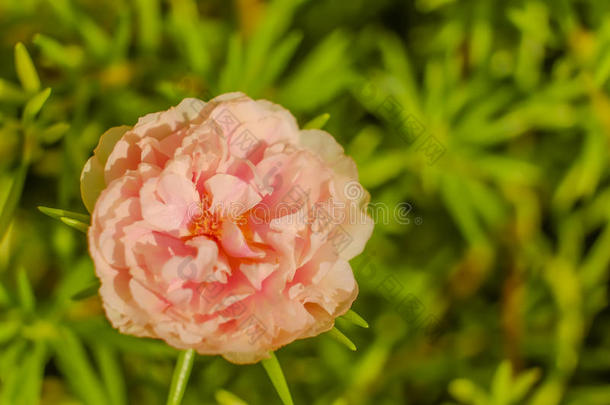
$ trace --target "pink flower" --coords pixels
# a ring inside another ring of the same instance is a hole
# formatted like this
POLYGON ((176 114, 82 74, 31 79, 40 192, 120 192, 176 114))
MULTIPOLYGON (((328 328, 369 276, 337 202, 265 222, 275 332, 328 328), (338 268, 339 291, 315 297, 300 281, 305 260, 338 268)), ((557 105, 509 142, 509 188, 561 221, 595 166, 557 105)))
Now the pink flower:
POLYGON ((374 226, 366 211, 368 196, 357 181, 356 165, 329 134, 320 130, 300 130, 293 116, 281 107, 264 100, 255 101, 240 93, 223 94, 207 103, 196 99, 185 99, 175 108, 141 117, 135 127, 115 127, 103 134, 93 156, 82 170, 81 181, 82 200, 93 215, 88 234, 90 252, 101 284, 100 293, 108 319, 119 331, 137 336, 159 338, 179 349, 195 348, 200 354, 218 354, 235 363, 252 363, 267 357, 267 353, 297 339, 315 336, 333 327, 334 319, 348 310, 359 292, 348 260, 361 252, 374 226))

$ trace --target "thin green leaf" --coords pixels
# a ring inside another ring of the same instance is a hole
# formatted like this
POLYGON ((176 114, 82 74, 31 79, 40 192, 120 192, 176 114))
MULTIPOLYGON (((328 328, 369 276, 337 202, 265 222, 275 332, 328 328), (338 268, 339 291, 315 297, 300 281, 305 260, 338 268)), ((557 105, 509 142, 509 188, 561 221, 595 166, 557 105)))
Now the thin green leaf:
POLYGON ((24 109, 23 114, 23 121, 26 122, 30 121, 40 111, 47 100, 51 93, 51 88, 46 88, 46 89, 38 93, 31 98, 27 103, 24 109))
POLYGON ((278 93, 278 98, 281 103, 291 108, 307 111, 314 110, 330 100, 342 91, 352 85, 357 79, 350 66, 351 62, 349 47, 352 42, 349 35, 342 31, 335 31, 318 44, 287 80, 278 93), (324 83, 324 86, 316 86, 311 83, 324 83))
POLYGON ((126 57, 132 36, 132 25, 131 12, 126 8, 120 12, 119 17, 118 27, 116 28, 114 37, 112 40, 111 52, 113 60, 120 60, 126 57))
POLYGON ((14 51, 15 57, 15 65, 18 77, 24 89, 29 92, 37 92, 40 88, 40 81, 34 65, 26 48, 21 42, 18 42, 15 47, 14 51))
POLYGON ((112 328, 105 319, 97 318, 90 318, 79 322, 72 325, 73 330, 87 342, 94 343, 97 341, 103 341, 117 348, 118 350, 150 359, 176 359, 178 351, 170 346, 161 341, 152 339, 140 338, 123 334, 112 328))
POLYGON ((23 90, 12 83, 0 78, 0 100, 7 101, 21 102, 26 100, 27 98, 26 94, 23 90))
POLYGON ((62 217, 61 216, 60 220, 67 225, 84 233, 88 233, 87 232, 89 225, 85 223, 70 218, 62 217))
POLYGON ((0 240, 2 240, 12 220, 14 212, 21 197, 23 186, 27 172, 27 166, 23 163, 9 181, 10 187, 4 202, 0 211, 0 240))
POLYGON ((85 223, 90 223, 90 216, 86 214, 82 214, 70 211, 59 209, 42 206, 38 206, 39 211, 51 217, 59 220, 63 217, 71 219, 85 223))
POLYGON ((94 345, 93 350, 94 355, 99 366, 102 378, 112 404, 115 405, 123 405, 127 404, 127 397, 122 369, 115 350, 105 343, 101 343, 94 345))
POLYGON ((239 87, 239 82, 242 77, 243 61, 243 45, 241 36, 236 32, 229 40, 227 56, 227 60, 220 73, 219 79, 221 92, 226 92, 234 90, 239 87))
POLYGON ((209 50, 202 34, 202 22, 200 21, 197 3, 193 0, 175 0, 171 2, 170 26, 175 37, 179 47, 187 59, 191 68, 197 73, 204 74, 210 66, 210 59, 209 50))
POLYGON ((228 391, 224 390, 218 390, 215 394, 215 398, 219 405, 247 405, 247 403, 238 397, 234 394, 228 391))
POLYGON ((2 388, 0 396, 0 403, 14 405, 37 405, 39 402, 41 383, 44 370, 45 348, 44 343, 39 342, 34 346, 34 350, 30 349, 18 354, 13 360, 15 362, 10 371, 3 380, 2 388))
POLYGON ((348 349, 352 351, 356 351, 358 349, 357 348, 353 342, 338 329, 334 326, 329 332, 328 330, 328 334, 337 341, 347 347, 348 349))
POLYGON ((287 384, 283 373, 280 365, 274 352, 270 352, 270 358, 261 360, 261 362, 271 381, 278 394, 284 405, 293 405, 293 401, 287 384))
POLYGON ((69 124, 65 122, 59 122, 48 127, 41 132, 39 137, 41 142, 45 144, 52 144, 60 140, 70 128, 69 124))
POLYGON ((363 128, 350 142, 347 149, 347 155, 352 157, 357 162, 364 162, 373 157, 375 154, 377 148, 381 142, 384 136, 382 131, 379 127, 370 125, 363 128))
POLYGON ((106 393, 100 380, 93 368, 81 341, 70 329, 62 328, 60 331, 60 336, 52 342, 55 354, 56 363, 75 393, 87 405, 106 405, 111 403, 108 399, 106 393))
POLYGON ((16 405, 39 405, 41 401, 42 385, 45 365, 47 361, 47 347, 44 341, 35 342, 33 350, 28 352, 29 356, 22 366, 20 373, 20 388, 13 402, 16 405))
POLYGON ((25 268, 20 267, 17 273, 17 286, 19 301, 21 306, 25 311, 30 312, 34 310, 35 304, 35 298, 32 287, 27 275, 25 268))
POLYGON ((305 124, 303 128, 306 129, 322 129, 329 119, 331 114, 325 113, 322 114, 314 118, 305 124))
POLYGON ((15 337, 21 328, 22 324, 19 320, 14 319, 14 320, 3 321, 0 325, 0 346, 11 340, 15 337))
POLYGON ((79 29, 81 35, 91 51, 99 58, 106 56, 111 46, 111 42, 107 33, 92 19, 85 15, 78 15, 78 23, 75 28, 79 29))
POLYGON ((5 286, 0 282, 0 308, 1 308, 8 305, 11 301, 11 299, 7 290, 5 286))
POLYGON ((404 152, 399 150, 395 151, 391 151, 383 154, 378 154, 360 167, 360 181, 363 186, 369 188, 377 187, 384 184, 394 178, 400 175, 407 163, 404 152))
POLYGON ((38 33, 33 39, 33 43, 40 48, 43 55, 51 61, 61 67, 68 69, 75 69, 82 65, 82 64, 85 59, 85 51, 80 47, 75 45, 67 46, 64 45, 52 38, 38 33))
POLYGON ((401 103, 406 110, 411 112, 417 116, 421 116, 420 102, 416 76, 413 72, 413 68, 411 60, 405 48, 397 36, 387 33, 382 33, 378 41, 383 63, 387 70, 391 75, 400 79, 399 86, 396 85, 399 83, 393 83, 393 87, 396 91, 401 103))
POLYGON ((507 405, 510 400, 510 396, 512 377, 512 367, 509 361, 505 360, 500 364, 495 373, 492 382, 491 392, 494 399, 494 405, 507 405))
POLYGON ((180 352, 176 366, 175 366, 167 402, 166 405, 180 405, 185 392, 192 368, 196 353, 193 349, 191 349, 180 352))
POLYGON ((463 379, 457 379, 452 381, 449 386, 449 391, 454 398, 465 404, 480 405, 488 405, 490 402, 486 393, 479 387, 470 380, 461 378, 463 379))
POLYGON ((160 15, 160 0, 136 0, 135 4, 138 16, 138 20, 139 33, 138 37, 140 47, 145 51, 150 52, 154 52, 157 48, 160 41, 161 27, 162 21, 160 15))
POLYGON ((583 286, 586 291, 592 289, 606 277, 608 266, 610 262, 610 249, 607 248, 610 244, 610 224, 606 224, 601 233, 597 238, 589 250, 589 252, 581 264, 580 275, 583 286))
POLYGON ((85 299, 96 295, 98 292, 100 286, 100 282, 95 282, 97 283, 91 285, 84 289, 72 295, 71 299, 77 301, 85 299))
MULTIPOLYGON (((24 339, 16 339, 9 344, 8 347, 4 347, 0 354, 0 376, 3 382, 3 390, 6 385, 4 384, 11 375, 15 374, 14 371, 17 368, 23 353, 27 350, 28 342, 24 339)), ((0 397, 0 403, 4 404, 5 403, 0 397)))
POLYGON ((365 328, 369 328, 369 325, 365 319, 363 318, 357 313, 351 309, 350 308, 343 316, 342 314, 342 318, 358 326, 365 328))
POLYGON ((451 175, 447 175, 442 184, 442 195, 446 205, 455 222, 465 238, 473 245, 475 245, 485 240, 486 238, 475 210, 471 202, 463 192, 464 188, 463 183, 458 176, 451 175))
POLYGON ((511 400, 515 403, 521 402, 526 395, 531 389, 535 383, 539 380, 541 374, 540 369, 534 368, 524 372, 517 377, 512 386, 511 391, 511 400))
POLYGON ((274 43, 285 33, 291 22, 298 6, 304 1, 302 0, 287 1, 281 0, 274 0, 266 8, 263 20, 258 25, 256 30, 249 43, 247 48, 245 64, 246 68, 244 78, 246 87, 250 83, 254 82, 261 73, 265 62, 274 43))
POLYGON ((291 32, 278 45, 274 47, 273 51, 265 62, 265 67, 258 78, 252 82, 248 83, 248 93, 255 97, 267 87, 273 84, 276 79, 282 74, 296 51, 303 38, 303 34, 299 32, 291 32))

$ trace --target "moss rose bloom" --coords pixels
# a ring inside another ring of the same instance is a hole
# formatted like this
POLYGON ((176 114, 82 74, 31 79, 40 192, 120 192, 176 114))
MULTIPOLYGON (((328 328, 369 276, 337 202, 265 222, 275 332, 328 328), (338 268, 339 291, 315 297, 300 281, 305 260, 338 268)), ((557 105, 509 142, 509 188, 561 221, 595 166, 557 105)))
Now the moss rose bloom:
POLYGON ((335 318, 348 310, 359 291, 348 260, 361 252, 374 226, 366 211, 368 195, 358 183, 356 166, 330 134, 320 130, 300 130, 293 116, 281 107, 265 100, 255 101, 240 93, 229 93, 207 102, 186 98, 178 106, 140 118, 134 127, 114 127, 105 133, 81 174, 82 199, 92 215, 88 236, 90 252, 101 284, 100 293, 108 320, 121 332, 138 336, 158 338, 179 349, 193 348, 201 354, 218 354, 235 363, 252 363, 267 357, 269 352, 298 339, 314 336, 332 328, 335 318))

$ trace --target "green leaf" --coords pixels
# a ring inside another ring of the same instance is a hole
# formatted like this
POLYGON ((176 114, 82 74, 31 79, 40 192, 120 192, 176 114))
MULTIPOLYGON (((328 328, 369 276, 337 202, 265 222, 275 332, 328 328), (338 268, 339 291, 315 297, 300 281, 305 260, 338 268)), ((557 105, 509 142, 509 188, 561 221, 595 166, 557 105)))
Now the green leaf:
POLYGON ((112 40, 112 44, 110 52, 113 60, 121 60, 125 58, 128 52, 132 37, 132 25, 131 12, 126 7, 120 11, 118 25, 115 30, 115 34, 112 40))
POLYGON ((160 42, 161 26, 162 20, 160 16, 160 0, 136 0, 135 3, 138 16, 138 20, 139 33, 138 37, 140 47, 147 52, 154 52, 157 48, 160 42))
POLYGON ((200 19, 197 4, 194 0, 171 0, 170 27, 176 39, 177 44, 188 61, 191 69, 195 72, 201 74, 205 73, 208 69, 210 65, 210 59, 209 50, 202 33, 202 27, 203 23, 200 19))
POLYGON ((331 114, 325 113, 314 118, 308 122, 304 125, 303 129, 322 129, 329 119, 331 114))
POLYGON ((112 404, 115 405, 123 405, 127 404, 127 396, 125 388, 125 381, 120 363, 117 357, 117 352, 104 342, 94 345, 93 350, 94 355, 99 366, 102 378, 112 404))
MULTIPOLYGON (((22 355, 26 350, 28 346, 28 342, 24 339, 16 339, 9 344, 8 347, 4 347, 0 354, 0 375, 3 381, 3 391, 8 383, 7 381, 10 376, 14 374, 14 370, 18 368, 18 365, 21 360, 22 355)), ((0 403, 4 404, 7 401, 2 401, 0 397, 0 403)))
POLYGON ((165 343, 158 340, 137 337, 123 334, 111 327, 107 320, 102 317, 97 317, 80 321, 72 325, 73 330, 81 336, 85 341, 93 343, 101 341, 111 345, 121 351, 140 356, 149 359, 160 359, 167 360, 177 358, 178 351, 165 343))
POLYGON ((0 282, 0 308, 6 306, 10 303, 11 299, 7 290, 5 286, 0 282))
POLYGON ((4 320, 0 325, 0 346, 11 340, 15 337, 21 328, 22 325, 20 321, 15 319, 16 320, 4 320))
POLYGON ((4 404, 19 405, 38 405, 40 402, 40 397, 44 372, 44 367, 46 363, 46 346, 44 342, 39 341, 34 344, 33 350, 29 347, 18 360, 3 382, 0 398, 0 403, 4 404))
POLYGON ((107 33, 95 21, 95 20, 86 15, 79 15, 76 27, 92 52, 95 56, 101 59, 105 57, 111 47, 111 42, 107 33))
POLYGON ((82 232, 86 234, 89 226, 88 224, 81 222, 77 220, 65 217, 61 217, 60 220, 67 225, 82 232))
POLYGON ((399 38, 395 35, 385 33, 380 36, 378 41, 383 63, 387 70, 393 77, 400 78, 399 86, 394 83, 393 87, 397 92, 404 109, 411 112, 417 116, 421 116, 420 102, 416 76, 413 72, 414 70, 409 56, 399 38))
POLYGON ((342 314, 342 318, 358 326, 365 328, 369 328, 369 325, 365 319, 363 318, 357 313, 351 309, 350 308, 343 316, 342 314))
POLYGON ((82 343, 78 337, 70 329, 63 327, 60 331, 60 337, 52 341, 55 354, 56 363, 75 393, 87 405, 106 405, 111 403, 108 399, 106 393, 100 380, 93 368, 82 343))
POLYGON ((293 401, 287 384, 283 373, 280 365, 274 352, 270 352, 270 358, 261 360, 261 362, 271 381, 278 394, 284 405, 293 405, 293 401))
POLYGON ((0 240, 2 240, 13 218, 13 214, 21 197, 23 186, 27 172, 27 166, 23 163, 13 176, 9 179, 10 186, 4 202, 1 206, 0 215, 0 240))
POLYGON ((72 295, 71 299, 76 301, 85 299, 94 296, 98 293, 100 286, 99 280, 98 282, 97 282, 78 292, 73 295, 72 295))
POLYGON ((258 78, 249 84, 247 88, 251 96, 255 97, 267 87, 272 85, 274 82, 282 73, 286 68, 290 60, 295 53, 297 48, 303 39, 303 34, 299 32, 292 32, 287 35, 285 39, 275 46, 265 63, 265 67, 258 78))
POLYGON ((306 111, 314 110, 330 100, 342 91, 350 86, 357 80, 350 66, 351 62, 349 47, 353 43, 349 35, 341 31, 335 31, 329 35, 313 49, 280 89, 278 96, 280 103, 290 108, 306 111), (315 85, 324 82, 323 86, 315 85))
POLYGON ((445 204, 465 239, 469 241, 473 246, 485 240, 486 238, 478 217, 472 203, 463 192, 464 189, 463 182, 458 176, 447 174, 442 184, 442 194, 445 204))
POLYGON ((65 46, 56 40, 47 36, 41 34, 37 34, 33 39, 33 43, 40 48, 42 54, 52 62, 61 67, 68 69, 75 69, 81 66, 85 58, 84 50, 80 47, 75 45, 69 46, 65 46))
POLYGON ((370 125, 365 127, 352 139, 347 148, 347 155, 352 157, 358 163, 366 161, 374 156, 377 148, 384 137, 384 133, 379 127, 370 125))
POLYGON ((360 183, 367 188, 373 188, 382 185, 401 174, 408 162, 405 158, 405 152, 397 150, 378 154, 364 164, 359 168, 360 176, 360 183))
POLYGON ((20 374, 21 385, 14 402, 15 405, 39 405, 41 401, 42 386, 45 366, 47 359, 47 347, 45 341, 36 341, 33 350, 28 352, 29 356, 23 364, 20 374))
POLYGON ((83 214, 65 210, 53 208, 42 206, 38 206, 39 211, 51 217, 59 220, 63 217, 71 219, 85 223, 90 223, 90 216, 86 214, 83 214))
POLYGON ((247 405, 247 403, 238 397, 234 394, 228 391, 224 390, 218 390, 215 394, 215 398, 219 405, 247 405))
POLYGON ((17 284, 19 300, 22 308, 27 312, 33 311, 35 304, 35 298, 32 287, 27 275, 26 271, 24 267, 20 267, 17 273, 17 284))
POLYGON ((251 83, 255 82, 263 70, 264 65, 274 44, 286 31, 292 20, 297 8, 304 0, 297 0, 289 1, 281 0, 276 0, 269 3, 266 8, 264 18, 259 24, 247 47, 246 58, 244 66, 246 67, 244 78, 246 87, 251 83))
POLYGON ((510 401, 510 396, 512 377, 512 369, 510 361, 505 360, 499 365, 493 378, 491 390, 495 405, 507 405, 510 401))
POLYGON ((27 103, 24 109, 23 114, 23 121, 28 122, 40 111, 47 100, 51 93, 51 88, 46 88, 46 89, 38 93, 31 98, 27 103))
POLYGON ((47 145, 52 144, 60 140, 70 128, 69 124, 65 122, 59 122, 48 127, 41 132, 39 137, 41 142, 47 145))
POLYGON ((327 333, 333 338, 340 343, 346 346, 349 350, 354 351, 358 350, 357 349, 357 348, 353 342, 338 329, 334 327, 327 333))
POLYGON ((27 98, 26 94, 23 90, 12 83, 0 78, 0 100, 7 101, 21 102, 26 100, 27 98))
POLYGON ((166 404, 169 405, 180 405, 185 392, 192 368, 196 353, 193 349, 191 349, 180 352, 177 363, 175 367, 168 397, 166 404))
POLYGON ((220 92, 227 92, 239 88, 240 77, 242 79, 243 59, 243 45, 241 36, 236 32, 229 40, 226 62, 220 73, 219 81, 220 83, 220 92))
POLYGON ((15 57, 15 65, 18 77, 24 89, 29 92, 37 92, 40 88, 40 81, 34 65, 26 48, 21 42, 18 42, 15 47, 14 51, 15 57))
POLYGON ((583 287, 587 291, 593 289, 597 285, 607 278, 608 266, 610 262, 610 249, 608 249, 610 242, 610 223, 607 223, 600 234, 590 248, 588 253, 584 259, 579 272, 583 287))
POLYGON ((485 392, 471 381, 467 379, 456 379, 451 382, 449 386, 449 391, 454 398, 465 404, 480 405, 489 405, 489 400, 485 392))
POLYGON ((515 403, 520 403, 533 386, 539 379, 541 374, 540 369, 534 368, 524 372, 518 376, 516 380, 515 380, 511 389, 511 400, 515 403))

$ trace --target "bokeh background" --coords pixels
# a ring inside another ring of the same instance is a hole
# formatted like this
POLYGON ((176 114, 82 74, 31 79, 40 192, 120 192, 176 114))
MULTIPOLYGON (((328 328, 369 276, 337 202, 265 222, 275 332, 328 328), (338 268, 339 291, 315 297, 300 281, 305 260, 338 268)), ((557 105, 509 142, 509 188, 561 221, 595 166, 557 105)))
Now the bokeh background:
MULTIPOLYGON (((102 132, 114 125, 133 124, 140 115, 168 108, 188 96, 206 99, 235 89, 285 105, 302 124, 323 113, 331 114, 326 127, 358 162, 362 184, 370 190, 373 203, 401 208, 387 220, 380 218, 366 251, 352 263, 362 293, 353 307, 371 323, 369 330, 342 325, 359 349, 352 353, 327 335, 294 343, 277 353, 297 404, 343 404, 610 405, 610 312, 608 308, 610 245, 610 2, 605 0, 343 0, 210 0, 0 0, 0 404, 80 404, 89 405, 164 404, 177 352, 161 342, 119 335, 107 323, 97 297, 82 293, 95 279, 83 234, 37 211, 39 205, 85 212, 77 189, 80 171, 102 132), (26 48, 36 69, 29 68, 26 48)), ((280 404, 261 365, 235 366, 219 358, 198 356, 183 404, 280 404)))

